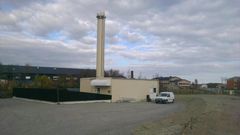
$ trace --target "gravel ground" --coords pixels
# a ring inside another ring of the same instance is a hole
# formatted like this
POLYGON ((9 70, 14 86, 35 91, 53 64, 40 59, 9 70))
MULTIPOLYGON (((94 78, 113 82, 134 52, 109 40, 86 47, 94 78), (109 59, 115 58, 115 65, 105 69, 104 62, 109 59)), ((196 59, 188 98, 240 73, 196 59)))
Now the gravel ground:
POLYGON ((191 95, 189 96, 177 96, 178 101, 183 103, 186 105, 186 109, 184 111, 175 113, 168 116, 160 121, 154 122, 148 122, 140 126, 135 129, 134 134, 139 135, 198 135, 240 135, 240 97, 220 95, 191 95))
POLYGON ((110 135, 125 134, 123 135, 131 134, 134 128, 145 122, 151 122, 160 120, 164 117, 170 114, 184 109, 184 105, 177 102, 173 104, 159 104, 142 102, 138 103, 87 103, 83 104, 61 105, 49 104, 33 102, 29 101, 25 101, 17 99, 0 99, 0 134, 3 135, 47 135, 47 134, 51 135, 55 134, 60 135, 73 135, 77 134, 86 135, 110 135))

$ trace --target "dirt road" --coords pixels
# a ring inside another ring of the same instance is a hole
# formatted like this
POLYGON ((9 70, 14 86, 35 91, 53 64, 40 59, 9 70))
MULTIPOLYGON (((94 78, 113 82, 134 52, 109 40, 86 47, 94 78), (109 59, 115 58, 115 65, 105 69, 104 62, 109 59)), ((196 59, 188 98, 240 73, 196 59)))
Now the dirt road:
POLYGON ((158 134, 165 135, 240 135, 240 97, 229 96, 219 95, 195 95, 191 96, 177 96, 177 102, 181 102, 185 104, 187 108, 183 111, 168 116, 163 120, 156 122, 146 123, 139 127, 135 129, 134 134, 139 135, 160 135, 158 134))

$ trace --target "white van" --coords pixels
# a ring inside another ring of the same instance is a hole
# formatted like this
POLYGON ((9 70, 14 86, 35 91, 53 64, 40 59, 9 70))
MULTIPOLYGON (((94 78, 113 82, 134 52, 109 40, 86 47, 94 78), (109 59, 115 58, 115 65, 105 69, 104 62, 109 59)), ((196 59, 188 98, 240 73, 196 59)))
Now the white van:
POLYGON ((160 95, 156 97, 155 100, 156 103, 174 103, 175 97, 173 92, 162 92, 159 94, 160 95))

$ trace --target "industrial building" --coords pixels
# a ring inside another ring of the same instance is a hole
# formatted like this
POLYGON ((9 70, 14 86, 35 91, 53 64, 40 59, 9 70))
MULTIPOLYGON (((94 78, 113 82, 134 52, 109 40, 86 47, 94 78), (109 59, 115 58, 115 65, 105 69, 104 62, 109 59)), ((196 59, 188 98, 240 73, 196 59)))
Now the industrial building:
POLYGON ((112 95, 112 102, 116 102, 133 101, 139 101, 144 100, 146 99, 146 95, 148 95, 150 90, 157 92, 158 86, 158 80, 143 80, 129 79, 109 78, 95 79, 97 78, 81 78, 81 83, 82 85, 80 87, 81 92, 97 93, 102 94, 112 95))
POLYGON ((49 67, 32 66, 28 66, 10 65, 0 65, 0 79, 5 80, 14 80, 23 82, 28 81, 32 81, 37 76, 46 76, 50 79, 54 80, 58 80, 59 77, 65 77, 66 79, 67 80, 72 79, 79 82, 80 78, 85 77, 94 77, 96 72, 95 69, 86 69, 68 68, 49 67))
POLYGON ((96 93, 103 94, 107 94, 112 96, 112 102, 125 101, 136 101, 145 100, 150 91, 157 92, 158 92, 159 84, 158 80, 144 80, 128 79, 110 78, 104 77, 104 55, 105 33, 105 21, 106 17, 104 12, 101 12, 97 14, 97 42, 96 73, 96 78, 81 78, 80 81, 80 91, 83 92, 96 93))

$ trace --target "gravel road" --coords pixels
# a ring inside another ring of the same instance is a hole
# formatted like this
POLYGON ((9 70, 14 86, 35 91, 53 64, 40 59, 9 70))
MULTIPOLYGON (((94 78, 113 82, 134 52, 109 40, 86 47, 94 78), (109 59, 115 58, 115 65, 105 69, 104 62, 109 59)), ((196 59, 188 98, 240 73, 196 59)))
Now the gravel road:
POLYGON ((174 114, 164 118, 157 122, 149 122, 142 125, 135 129, 133 134, 138 135, 160 135, 158 134, 165 135, 240 135, 240 107, 239 109, 240 103, 240 97, 235 96, 219 95, 177 95, 178 102, 184 103, 185 107, 184 111, 178 112, 174 114))
POLYGON ((140 125, 145 122, 151 122, 158 121, 165 117, 171 113, 181 111, 184 109, 184 105, 177 102, 173 104, 159 104, 142 102, 136 103, 88 103, 80 104, 64 105, 60 105, 41 103, 20 100, 18 99, 0 99, 0 128, 1 126, 0 135, 16 135, 20 134, 25 135, 51 135, 55 134, 60 135, 67 135, 65 134, 74 135, 76 134, 81 135, 112 135, 131 134, 133 130, 136 126, 140 125))

